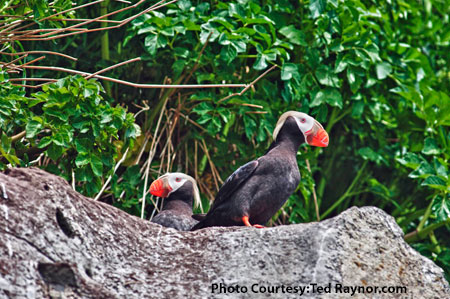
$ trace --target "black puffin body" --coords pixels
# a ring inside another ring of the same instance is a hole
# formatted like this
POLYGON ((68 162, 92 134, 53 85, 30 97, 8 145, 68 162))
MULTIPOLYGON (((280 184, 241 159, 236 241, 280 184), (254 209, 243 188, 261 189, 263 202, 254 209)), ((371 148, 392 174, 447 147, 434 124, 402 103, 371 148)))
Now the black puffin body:
MULTIPOLYGON (((250 222, 258 225, 253 226, 261 227, 277 212, 296 189, 300 181, 300 174, 297 163, 296 157, 299 146, 305 142, 305 137, 300 129, 296 119, 289 115, 284 121, 276 136, 275 140, 271 145, 265 155, 238 168, 225 182, 219 191, 211 208, 204 218, 191 229, 195 230, 212 226, 231 226, 242 225, 251 226, 250 222)), ((315 128, 314 134, 320 130, 315 128)))
POLYGON ((151 221, 151 222, 159 224, 165 227, 173 228, 182 231, 189 231, 198 221, 192 218, 192 208, 196 194, 198 191, 197 187, 191 180, 179 181, 181 182, 176 181, 177 177, 179 180, 180 175, 175 173, 171 173, 164 176, 153 182, 149 192, 160 197, 165 197, 163 206, 161 210, 151 221), (175 190, 170 185, 171 180, 173 182, 179 183, 181 185, 175 190), (174 176, 176 179, 169 179, 168 176, 174 176))

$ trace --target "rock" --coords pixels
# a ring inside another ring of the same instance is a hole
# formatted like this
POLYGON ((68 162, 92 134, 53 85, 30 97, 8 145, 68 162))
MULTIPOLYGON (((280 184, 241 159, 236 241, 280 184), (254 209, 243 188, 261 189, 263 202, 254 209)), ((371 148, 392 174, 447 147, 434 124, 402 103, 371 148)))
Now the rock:
POLYGON ((206 229, 193 232, 179 232, 139 219, 102 202, 96 202, 73 191, 65 180, 35 168, 23 169, 12 169, 0 174, 0 298, 226 298, 265 298, 297 298, 305 290, 304 298, 348 298, 357 287, 354 298, 450 298, 449 283, 444 279, 443 271, 430 260, 421 255, 404 242, 402 232, 392 217, 376 207, 352 208, 333 218, 317 223, 292 225, 263 229, 240 227, 206 229), (382 291, 392 292, 385 295, 382 291))

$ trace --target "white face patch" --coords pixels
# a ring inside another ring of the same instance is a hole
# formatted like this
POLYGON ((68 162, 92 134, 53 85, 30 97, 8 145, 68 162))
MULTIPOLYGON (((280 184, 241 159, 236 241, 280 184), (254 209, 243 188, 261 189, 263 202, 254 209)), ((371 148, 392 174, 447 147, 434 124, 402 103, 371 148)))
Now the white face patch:
POLYGON ((273 139, 276 140, 277 136, 285 122, 287 118, 291 116, 295 119, 298 126, 301 132, 302 132, 306 140, 306 136, 310 133, 313 128, 315 121, 312 117, 304 113, 295 111, 289 111, 284 113, 280 116, 280 117, 275 127, 273 134, 273 139))
POLYGON ((191 182, 193 186, 194 200, 194 205, 195 207, 200 206, 202 209, 201 205, 201 201, 198 187, 196 182, 195 179, 190 176, 183 173, 176 172, 174 173, 167 173, 160 177, 158 178, 161 179, 166 180, 167 184, 171 187, 172 190, 168 193, 168 196, 172 193, 174 192, 184 185, 187 181, 191 182))
POLYGON ((167 180, 169 185, 172 189, 169 194, 173 193, 174 192, 184 185, 184 184, 187 180, 186 178, 181 176, 176 173, 173 173, 167 177, 167 180))
POLYGON ((306 140, 306 136, 310 134, 314 125, 314 119, 311 117, 305 114, 304 116, 298 117, 294 117, 299 128, 301 132, 302 132, 306 140))

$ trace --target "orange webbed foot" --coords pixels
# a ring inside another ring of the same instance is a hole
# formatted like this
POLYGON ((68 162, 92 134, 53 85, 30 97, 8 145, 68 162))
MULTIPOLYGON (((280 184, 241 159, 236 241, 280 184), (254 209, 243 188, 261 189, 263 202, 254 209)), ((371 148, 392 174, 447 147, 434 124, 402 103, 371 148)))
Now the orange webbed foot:
POLYGON ((258 228, 265 228, 265 227, 259 224, 257 224, 251 225, 249 221, 249 217, 248 216, 244 216, 243 215, 242 220, 246 227, 247 226, 258 228))

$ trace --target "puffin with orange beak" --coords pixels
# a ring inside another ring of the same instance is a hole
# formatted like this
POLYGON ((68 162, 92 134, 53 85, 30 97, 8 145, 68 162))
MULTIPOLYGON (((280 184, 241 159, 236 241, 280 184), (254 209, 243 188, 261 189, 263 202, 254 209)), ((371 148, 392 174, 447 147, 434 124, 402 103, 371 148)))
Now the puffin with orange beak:
POLYGON ((273 141, 265 155, 242 166, 229 176, 218 192, 214 202, 206 215, 193 215, 201 221, 191 229, 195 230, 213 226, 252 226, 260 228, 278 211, 297 187, 300 181, 300 174, 296 158, 299 146, 304 143, 313 146, 328 147, 329 138, 327 133, 319 122, 305 113, 293 111, 283 113, 277 123, 273 133, 273 141))
POLYGON ((189 231, 198 221, 192 218, 192 210, 193 204, 197 206, 201 205, 200 196, 196 181, 192 177, 182 173, 166 173, 153 182, 150 187, 150 193, 158 197, 164 198, 164 203, 161 211, 150 221, 166 227, 174 228, 181 231, 189 231))

